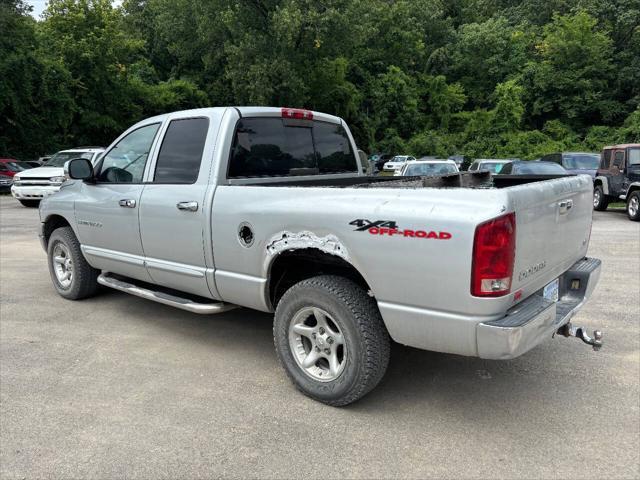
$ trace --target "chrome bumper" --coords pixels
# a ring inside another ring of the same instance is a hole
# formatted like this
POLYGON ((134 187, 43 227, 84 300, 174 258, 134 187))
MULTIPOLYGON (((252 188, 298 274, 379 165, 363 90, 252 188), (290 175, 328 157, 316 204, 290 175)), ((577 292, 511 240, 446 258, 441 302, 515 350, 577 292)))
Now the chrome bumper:
POLYGON ((541 292, 531 296, 509 311, 506 316, 500 319, 477 324, 477 345, 479 357, 489 359, 511 359, 523 354, 554 334, 559 328, 568 323, 590 297, 598 282, 601 269, 601 260, 593 258, 585 258, 576 263, 559 278, 559 302, 553 302, 542 297, 541 292))

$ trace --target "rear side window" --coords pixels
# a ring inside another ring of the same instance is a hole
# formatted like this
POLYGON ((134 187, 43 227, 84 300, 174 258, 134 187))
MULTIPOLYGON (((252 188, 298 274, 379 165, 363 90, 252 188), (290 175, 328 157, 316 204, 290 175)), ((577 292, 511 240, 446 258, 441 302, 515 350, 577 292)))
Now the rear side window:
POLYGON ((317 121, 291 125, 281 118, 243 118, 238 123, 233 143, 228 178, 309 175, 329 173, 357 172, 357 162, 344 128, 339 125, 317 121))
POLYGON ((154 183, 191 184, 197 180, 200 168, 209 122, 206 118, 175 119, 170 122, 163 140, 158 156, 154 178, 154 183))
POLYGON ((610 165, 612 151, 609 149, 607 149, 603 151, 602 158, 602 163, 601 168, 606 169, 608 169, 610 165))

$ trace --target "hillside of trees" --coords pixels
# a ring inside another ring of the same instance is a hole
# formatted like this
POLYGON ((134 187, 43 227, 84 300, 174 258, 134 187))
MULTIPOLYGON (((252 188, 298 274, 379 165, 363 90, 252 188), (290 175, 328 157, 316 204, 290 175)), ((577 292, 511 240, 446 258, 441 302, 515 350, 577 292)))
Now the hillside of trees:
POLYGON ((28 159, 76 145, 106 145, 133 122, 158 113, 203 106, 256 105, 300 107, 331 113, 346 118, 360 148, 368 152, 381 151, 419 155, 536 158, 545 153, 566 149, 597 151, 605 144, 640 140, 640 0, 206 0, 125 0, 117 8, 108 0, 51 0, 41 19, 35 21, 23 0, 0 0, 0 155, 28 159))

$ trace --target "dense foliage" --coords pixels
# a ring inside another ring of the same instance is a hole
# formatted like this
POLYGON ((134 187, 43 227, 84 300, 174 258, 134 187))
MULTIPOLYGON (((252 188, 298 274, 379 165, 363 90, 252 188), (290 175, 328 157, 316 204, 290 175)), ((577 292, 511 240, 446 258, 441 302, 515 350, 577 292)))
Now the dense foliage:
POLYGON ((215 105, 266 105, 304 107, 336 114, 347 119, 360 147, 367 151, 403 152, 419 155, 536 158, 544 153, 566 149, 598 151, 604 144, 640 140, 640 0, 299 0, 126 0, 117 8, 108 0, 51 0, 41 20, 33 20, 23 0, 0 0, 0 155, 28 158, 79 144, 107 144, 123 129, 144 117, 173 110, 215 105))

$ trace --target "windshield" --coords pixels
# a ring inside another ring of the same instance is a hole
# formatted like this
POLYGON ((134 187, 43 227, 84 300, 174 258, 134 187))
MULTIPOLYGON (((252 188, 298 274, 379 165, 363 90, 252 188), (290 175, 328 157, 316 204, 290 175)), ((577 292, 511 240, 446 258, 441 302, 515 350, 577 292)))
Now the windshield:
POLYGON ((432 176, 452 173, 456 173, 457 169, 455 165, 447 163, 421 163, 419 164, 410 164, 405 168, 404 175, 409 176, 432 176))
POLYGON ((577 170, 594 170, 598 168, 600 160, 600 154, 565 154, 563 157, 563 165, 566 169, 577 170))
POLYGON ((72 159, 79 158, 84 158, 90 160, 94 156, 93 152, 58 152, 52 158, 43 165, 50 167, 63 167, 66 162, 72 159))
POLYGON ((489 171, 493 173, 498 173, 504 164, 505 163, 495 162, 484 162, 480 164, 479 169, 481 171, 489 171))
POLYGON ((15 162, 6 162, 1 165, 3 165, 10 171, 15 172, 19 172, 25 170, 25 168, 17 163, 15 162))
POLYGON ((635 166, 640 165, 640 148, 630 148, 629 151, 628 166, 635 166))
POLYGON ((531 174, 567 174, 566 170, 558 164, 549 162, 544 162, 532 161, 530 162, 519 162, 513 164, 513 173, 522 175, 531 174))
POLYGON ((391 162, 399 162, 401 163, 406 161, 408 157, 409 156, 396 156, 391 159, 391 162))

